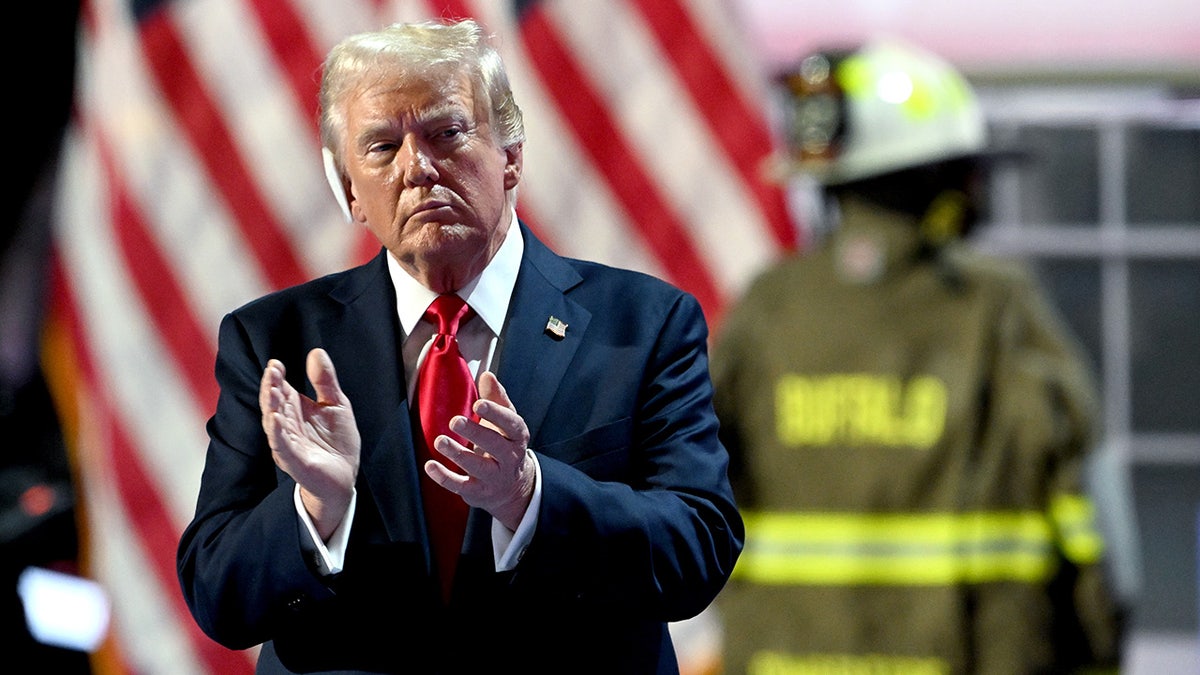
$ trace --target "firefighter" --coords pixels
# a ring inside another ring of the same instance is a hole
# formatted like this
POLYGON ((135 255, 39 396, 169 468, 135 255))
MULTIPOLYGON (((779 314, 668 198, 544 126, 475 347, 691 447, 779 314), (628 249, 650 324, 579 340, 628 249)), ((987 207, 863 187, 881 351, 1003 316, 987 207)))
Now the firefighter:
POLYGON ((712 368, 723 438, 732 455, 731 473, 747 527, 747 546, 716 605, 725 627, 724 665, 730 675, 945 673, 1023 674, 1117 667, 1121 624, 1105 578, 1104 547, 1082 479, 1084 462, 1096 439, 1098 402, 1094 382, 1078 346, 1026 270, 970 251, 963 239, 977 212, 989 153, 984 115, 968 82, 941 59, 903 44, 880 41, 843 51, 808 54, 778 80, 787 101, 788 169, 819 183, 835 220, 821 242, 763 272, 727 314, 714 345, 712 368))

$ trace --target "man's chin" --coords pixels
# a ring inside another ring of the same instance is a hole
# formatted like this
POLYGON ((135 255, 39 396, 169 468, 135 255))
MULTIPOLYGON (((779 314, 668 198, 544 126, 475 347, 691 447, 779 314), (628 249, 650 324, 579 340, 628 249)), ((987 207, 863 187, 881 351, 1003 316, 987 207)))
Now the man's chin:
POLYGON ((428 256, 437 256, 442 254, 459 255, 465 247, 471 249, 483 246, 484 234, 477 229, 459 222, 429 222, 423 226, 421 244, 428 256))

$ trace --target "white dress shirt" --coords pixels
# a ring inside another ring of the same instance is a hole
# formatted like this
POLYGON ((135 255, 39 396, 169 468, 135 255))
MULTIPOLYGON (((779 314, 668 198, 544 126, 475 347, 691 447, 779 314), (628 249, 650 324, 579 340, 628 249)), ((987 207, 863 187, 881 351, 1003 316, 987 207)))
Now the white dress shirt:
MULTIPOLYGON (((457 291, 476 314, 458 328, 457 336, 460 350, 476 380, 483 371, 494 370, 497 344, 507 313, 523 253, 524 244, 514 211, 504 240, 493 258, 479 275, 457 291)), ((409 384, 408 397, 412 401, 416 372, 430 347, 436 326, 421 319, 437 294, 421 285, 402 268, 389 252, 387 258, 389 274, 396 291, 398 319, 405 335, 402 351, 406 380, 409 384)), ((527 449, 535 467, 535 486, 532 501, 516 531, 511 531, 493 519, 492 532, 494 559, 497 571, 505 571, 514 568, 531 539, 540 506, 541 492, 540 468, 534 453, 527 449)), ((322 573, 333 574, 341 571, 356 504, 356 491, 352 497, 346 516, 327 542, 322 541, 302 504, 297 486, 294 499, 298 513, 310 534, 322 573)))

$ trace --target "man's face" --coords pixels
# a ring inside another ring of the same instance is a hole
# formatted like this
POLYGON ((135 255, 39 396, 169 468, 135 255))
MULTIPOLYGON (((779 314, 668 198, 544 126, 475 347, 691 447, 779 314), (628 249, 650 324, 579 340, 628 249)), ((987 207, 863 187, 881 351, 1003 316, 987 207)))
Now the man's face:
POLYGON ((519 183, 522 159, 520 146, 506 150, 500 147, 489 124, 486 104, 477 98, 467 75, 450 69, 430 75, 404 77, 388 74, 376 77, 369 73, 345 101, 346 135, 344 141, 344 161, 350 184, 350 204, 353 218, 367 226, 410 274, 436 292, 452 292, 479 273, 497 250, 511 222, 504 192, 519 183))

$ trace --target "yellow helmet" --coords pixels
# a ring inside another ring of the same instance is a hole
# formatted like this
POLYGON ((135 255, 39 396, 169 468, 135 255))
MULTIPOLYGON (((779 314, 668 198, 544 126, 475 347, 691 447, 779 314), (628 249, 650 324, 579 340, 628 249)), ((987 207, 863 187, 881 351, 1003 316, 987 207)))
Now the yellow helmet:
POLYGON ((840 184, 944 160, 983 153, 987 143, 985 118, 974 92, 964 78, 942 58, 903 43, 887 40, 871 42, 850 51, 813 53, 800 58, 795 67, 780 76, 786 95, 785 118, 791 165, 828 185, 840 184))

